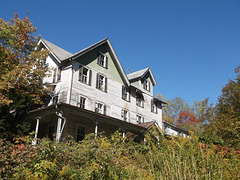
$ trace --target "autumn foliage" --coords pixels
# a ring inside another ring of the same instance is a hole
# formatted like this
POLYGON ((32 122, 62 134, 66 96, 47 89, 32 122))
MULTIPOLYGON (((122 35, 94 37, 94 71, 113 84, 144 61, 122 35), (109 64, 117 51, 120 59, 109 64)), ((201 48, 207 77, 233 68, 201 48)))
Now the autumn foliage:
MULTIPOLYGON (((46 76, 48 69, 43 67, 43 63, 49 52, 47 50, 37 51, 35 50, 39 37, 32 36, 36 31, 36 29, 27 17, 20 19, 16 12, 13 19, 11 19, 11 23, 0 18, 0 91, 0 130, 5 131, 20 130, 19 125, 23 115, 28 111, 43 103, 41 99, 46 96, 46 92, 41 81, 44 76, 46 76)), ((22 126, 28 126, 21 124, 22 129, 28 129, 22 126)))
POLYGON ((177 123, 178 126, 191 130, 195 132, 198 124, 198 120, 194 113, 192 112, 186 111, 184 111, 180 113, 179 116, 177 123))

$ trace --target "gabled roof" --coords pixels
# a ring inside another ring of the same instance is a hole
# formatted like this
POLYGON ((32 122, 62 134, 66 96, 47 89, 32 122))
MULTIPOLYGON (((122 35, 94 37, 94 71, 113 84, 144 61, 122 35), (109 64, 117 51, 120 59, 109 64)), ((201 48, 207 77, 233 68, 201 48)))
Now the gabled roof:
POLYGON ((69 58, 73 59, 73 60, 81 56, 98 47, 104 44, 106 44, 108 46, 113 57, 113 60, 116 64, 117 69, 120 71, 120 75, 123 79, 123 81, 124 81, 126 85, 130 86, 130 83, 124 70, 123 69, 123 68, 113 48, 108 38, 104 39, 84 49, 74 54, 70 57, 69 58))
POLYGON ((66 59, 72 55, 73 54, 63 49, 48 41, 42 38, 41 38, 38 44, 43 43, 43 44, 52 54, 55 58, 61 62, 62 61, 66 59))
POLYGON ((152 79, 153 85, 157 85, 157 83, 150 68, 149 67, 129 74, 127 76, 130 81, 134 79, 141 78, 143 78, 149 71, 150 75, 151 79, 152 79))

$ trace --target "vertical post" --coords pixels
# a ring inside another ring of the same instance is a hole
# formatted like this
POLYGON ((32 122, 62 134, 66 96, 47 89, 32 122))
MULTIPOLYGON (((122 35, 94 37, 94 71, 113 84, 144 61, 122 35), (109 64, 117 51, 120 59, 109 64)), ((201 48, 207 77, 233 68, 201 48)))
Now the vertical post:
POLYGON ((57 129, 56 136, 56 142, 59 142, 61 137, 61 133, 62 119, 62 114, 61 113, 57 113, 58 117, 57 129))
POLYGON ((124 141, 125 135, 126 130, 124 126, 122 129, 123 131, 123 135, 122 133, 123 137, 123 141, 124 141))
POLYGON ((35 136, 32 142, 32 145, 36 145, 37 143, 37 137, 39 126, 39 121, 41 118, 42 117, 37 117, 36 120, 36 125, 35 132, 35 136))
POLYGON ((95 140, 97 138, 98 128, 98 122, 99 124, 98 120, 93 121, 95 122, 95 140))

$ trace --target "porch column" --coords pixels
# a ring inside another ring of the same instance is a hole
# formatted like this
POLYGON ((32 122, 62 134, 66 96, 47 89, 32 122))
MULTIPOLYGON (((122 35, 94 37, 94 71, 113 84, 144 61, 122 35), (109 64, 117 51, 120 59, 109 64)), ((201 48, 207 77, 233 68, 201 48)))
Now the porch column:
POLYGON ((123 137, 123 141, 124 141, 126 129, 124 126, 122 129, 123 131, 123 135, 122 133, 123 137))
POLYGON ((37 117, 36 120, 36 125, 35 132, 35 136, 32 142, 32 144, 33 146, 37 144, 37 137, 39 126, 39 121, 41 118, 42 117, 37 117))
POLYGON ((95 124, 95 140, 97 138, 98 128, 99 121, 98 120, 94 120, 95 124))
POLYGON ((60 138, 61 134, 60 136, 61 130, 62 118, 60 117, 59 116, 62 116, 59 112, 58 116, 57 128, 56 135, 56 142, 59 142, 60 140, 60 138))

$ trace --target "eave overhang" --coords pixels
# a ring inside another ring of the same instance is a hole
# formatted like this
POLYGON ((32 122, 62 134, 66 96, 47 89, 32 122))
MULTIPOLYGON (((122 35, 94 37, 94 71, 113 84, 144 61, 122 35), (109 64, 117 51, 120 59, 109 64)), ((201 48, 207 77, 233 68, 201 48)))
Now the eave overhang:
MULTIPOLYGON (((67 104, 63 103, 59 103, 58 105, 57 103, 57 108, 65 113, 65 112, 68 114, 75 114, 75 115, 87 117, 87 118, 114 125, 120 127, 124 127, 124 128, 138 132, 145 131, 147 130, 147 128, 139 126, 135 124, 120 120, 120 119, 115 118, 101 114, 91 111, 74 106, 67 104)), ((43 117, 47 115, 54 114, 55 114, 57 110, 55 105, 50 105, 52 106, 49 106, 33 110, 27 113, 26 119, 32 119, 38 117, 43 117)))

